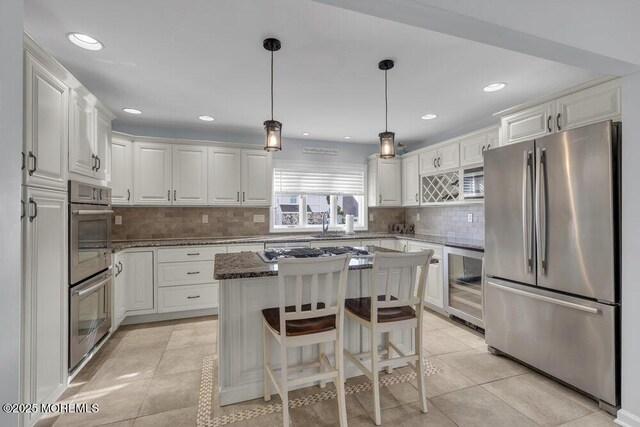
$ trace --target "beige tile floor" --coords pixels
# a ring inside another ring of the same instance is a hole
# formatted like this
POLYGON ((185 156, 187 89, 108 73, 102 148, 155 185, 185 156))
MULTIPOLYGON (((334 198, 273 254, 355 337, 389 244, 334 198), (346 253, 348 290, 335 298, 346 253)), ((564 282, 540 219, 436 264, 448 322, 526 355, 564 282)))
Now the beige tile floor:
MULTIPOLYGON (((382 425, 407 426, 525 426, 534 425, 557 426, 614 426, 613 417, 599 410, 595 402, 511 360, 488 353, 482 335, 433 312, 427 312, 425 318, 424 346, 429 361, 441 369, 441 373, 427 377, 428 415, 419 411, 416 381, 395 384, 381 389, 382 425)), ((149 426, 195 426, 204 356, 217 353, 217 317, 211 316, 198 318, 121 327, 72 382, 60 401, 99 404, 100 412, 93 414, 68 414, 43 419, 36 426, 110 426, 114 427, 149 426)), ((310 426, 337 425, 337 407, 334 399, 291 409, 292 425, 310 426)), ((347 396, 348 421, 351 426, 373 426, 371 392, 362 392, 347 396)), ((212 418, 266 405, 262 398, 220 408, 215 391, 211 408, 212 418)), ((279 426, 282 420, 280 412, 231 424, 235 426, 279 426)), ((318 386, 292 392, 290 398, 295 399, 320 392, 318 386)), ((349 379, 348 385, 368 381, 363 376, 349 379)), ((402 368, 391 375, 398 375, 408 372, 408 368, 402 368)), ((275 395, 268 404, 280 402, 275 395)))

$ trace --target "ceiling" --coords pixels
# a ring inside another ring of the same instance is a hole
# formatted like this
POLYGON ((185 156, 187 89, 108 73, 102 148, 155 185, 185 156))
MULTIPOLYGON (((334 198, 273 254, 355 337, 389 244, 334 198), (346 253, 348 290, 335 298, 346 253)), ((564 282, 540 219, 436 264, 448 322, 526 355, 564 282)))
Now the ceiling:
POLYGON ((384 130, 384 73, 376 68, 379 59, 394 58, 397 66, 389 72, 389 130, 396 132, 396 141, 409 143, 426 141, 439 134, 477 122, 488 121, 496 111, 599 77, 594 72, 307 0, 190 0, 186 3, 173 0, 55 0, 25 0, 25 29, 117 115, 113 129, 156 136, 177 136, 244 141, 262 138, 262 122, 269 118, 269 54, 262 47, 263 38, 274 36, 282 40, 282 50, 275 54, 275 119, 283 122, 283 137, 300 139, 302 132, 310 132, 309 140, 348 142, 377 143, 377 134, 384 130), (71 31, 89 34, 104 43, 105 49, 96 52, 79 49, 64 38, 71 31), (486 84, 499 81, 509 83, 505 90, 488 94, 481 91, 486 84), (125 107, 139 108, 144 115, 134 117, 121 111, 125 107), (199 121, 196 116, 207 114, 216 118, 211 124, 199 121), (420 120, 422 114, 437 113, 436 120, 420 120))

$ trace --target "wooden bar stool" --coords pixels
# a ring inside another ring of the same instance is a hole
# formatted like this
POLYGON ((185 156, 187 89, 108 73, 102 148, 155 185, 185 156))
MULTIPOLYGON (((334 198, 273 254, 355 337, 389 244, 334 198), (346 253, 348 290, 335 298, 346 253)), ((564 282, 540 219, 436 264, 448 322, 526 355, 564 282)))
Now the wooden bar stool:
POLYGON ((375 253, 369 295, 378 297, 354 298, 345 300, 345 308, 347 317, 354 320, 370 331, 370 352, 355 355, 345 349, 345 354, 373 383, 373 400, 375 411, 375 425, 381 425, 379 386, 379 371, 386 368, 390 373, 393 364, 404 362, 416 371, 418 380, 418 389, 422 412, 427 413, 427 404, 423 362, 424 354, 422 342, 424 299, 429 264, 433 254, 433 250, 416 253, 375 253), (414 328, 415 336, 415 354, 408 354, 391 341, 391 332, 414 328), (378 346, 380 333, 388 335, 386 349, 379 351, 378 346), (360 360, 365 358, 370 358, 370 369, 360 360), (398 353, 398 357, 391 357, 392 352, 398 353), (382 360, 378 359, 385 354, 386 358, 382 360), (378 294, 382 288, 384 294, 378 294), (420 268, 419 279, 417 273, 420 268))
POLYGON ((273 383, 282 400, 284 425, 289 426, 288 391, 295 386, 318 381, 323 388, 327 380, 333 380, 336 388, 340 423, 341 427, 347 425, 345 392, 344 387, 343 339, 344 305, 347 277, 350 257, 345 255, 331 257, 296 259, 281 259, 278 264, 279 294, 280 303, 278 307, 263 310, 264 386, 264 401, 270 401, 269 380, 273 383), (288 348, 318 344, 318 360, 310 363, 288 366, 287 353, 288 348), (278 376, 269 363, 269 339, 272 335, 280 345, 280 371, 278 376), (325 343, 334 341, 335 366, 332 366, 325 352, 325 343), (288 376, 293 372, 313 369, 319 372, 306 375, 288 376))

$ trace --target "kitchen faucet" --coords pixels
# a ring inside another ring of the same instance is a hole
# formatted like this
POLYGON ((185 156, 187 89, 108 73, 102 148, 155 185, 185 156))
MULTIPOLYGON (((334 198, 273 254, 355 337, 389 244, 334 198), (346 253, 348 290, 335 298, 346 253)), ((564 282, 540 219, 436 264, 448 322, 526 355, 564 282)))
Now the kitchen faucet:
POLYGON ((323 237, 328 231, 329 227, 329 215, 328 210, 327 212, 323 212, 322 217, 322 233, 323 237))

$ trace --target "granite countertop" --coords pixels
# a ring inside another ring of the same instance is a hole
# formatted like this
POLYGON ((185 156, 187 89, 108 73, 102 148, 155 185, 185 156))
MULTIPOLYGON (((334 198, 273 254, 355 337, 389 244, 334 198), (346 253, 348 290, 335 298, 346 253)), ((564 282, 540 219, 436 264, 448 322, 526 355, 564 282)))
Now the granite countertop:
MULTIPOLYGON (((255 278, 262 277, 277 276, 278 272, 278 263, 268 263, 262 260, 258 254, 254 252, 239 252, 241 253, 220 254, 216 254, 215 258, 214 277, 215 280, 225 280, 245 278, 255 278)), ((371 269, 373 265, 373 258, 351 258, 349 265, 349 270, 371 269)), ((399 252, 397 251, 376 246, 366 247, 372 252, 399 252)))
POLYGON ((403 239, 436 244, 480 250, 484 250, 484 241, 475 239, 454 238, 423 234, 400 234, 359 232, 351 235, 342 234, 338 236, 334 235, 323 237, 314 237, 310 235, 278 235, 256 236, 223 237, 213 238, 166 239, 150 240, 115 241, 111 245, 113 252, 118 252, 126 249, 137 248, 171 247, 182 246, 215 245, 247 244, 284 243, 332 240, 375 239, 392 238, 403 239))

